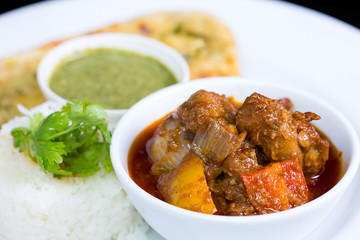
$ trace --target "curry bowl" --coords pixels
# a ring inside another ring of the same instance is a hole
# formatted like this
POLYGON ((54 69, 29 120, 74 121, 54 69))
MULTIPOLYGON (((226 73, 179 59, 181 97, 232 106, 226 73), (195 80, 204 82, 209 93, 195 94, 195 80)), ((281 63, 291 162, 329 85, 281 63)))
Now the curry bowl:
POLYGON ((47 53, 41 61, 37 70, 37 78, 40 88, 47 99, 62 103, 79 98, 84 98, 104 106, 108 114, 108 122, 116 122, 132 104, 150 93, 169 85, 188 81, 190 75, 188 66, 181 54, 162 42, 143 36, 133 34, 117 33, 97 33, 71 39, 60 44, 47 53), (64 97, 65 94, 73 94, 68 97, 64 97), (56 82, 56 75, 60 80, 56 82), (109 105, 111 100, 114 105, 109 105), (161 77, 165 78, 160 82, 161 77), (100 100, 92 100, 92 98, 100 100))
POLYGON ((281 85, 239 77, 215 77, 206 79, 201 79, 183 84, 178 84, 164 88, 148 96, 137 103, 120 119, 114 131, 110 151, 112 163, 118 177, 133 204, 142 216, 154 230, 167 239, 237 239, 241 238, 248 239, 302 239, 310 234, 332 211, 354 178, 359 165, 360 156, 359 147, 359 139, 351 123, 336 109, 321 99, 301 90, 281 85), (297 207, 274 213, 250 216, 229 216, 206 214, 192 211, 177 207, 163 201, 151 195, 138 186, 129 175, 129 168, 128 164, 129 150, 135 138, 147 127, 159 119, 172 112, 190 97, 194 93, 201 89, 211 91, 231 97, 238 101, 242 101, 254 92, 276 99, 287 97, 293 102, 295 110, 305 112, 309 111, 314 112, 321 116, 321 120, 315 121, 314 125, 325 134, 342 154, 342 163, 340 179, 329 191, 309 202, 297 207))

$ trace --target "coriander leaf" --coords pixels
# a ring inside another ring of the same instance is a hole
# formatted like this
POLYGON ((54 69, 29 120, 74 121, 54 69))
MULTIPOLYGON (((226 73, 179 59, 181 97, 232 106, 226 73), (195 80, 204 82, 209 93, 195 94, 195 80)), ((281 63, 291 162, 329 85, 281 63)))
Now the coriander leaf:
POLYGON ((14 128, 11 132, 12 137, 13 135, 13 143, 15 147, 19 148, 20 152, 27 151, 30 156, 28 149, 27 144, 29 141, 29 137, 30 139, 31 132, 28 128, 24 127, 17 127, 19 128, 14 128))
POLYGON ((97 119, 95 120, 101 119, 105 119, 107 115, 103 107, 99 105, 95 104, 87 106, 85 110, 85 114, 88 118, 93 119, 97 119))
POLYGON ((61 156, 67 154, 64 150, 65 146, 62 142, 55 142, 47 141, 43 142, 37 141, 32 145, 32 149, 34 153, 36 159, 38 163, 45 171, 49 171, 49 166, 53 166, 56 164, 61 164, 63 161, 63 157, 61 156))
POLYGON ((99 105, 87 105, 80 102, 75 102, 71 105, 65 107, 66 111, 68 111, 68 115, 71 122, 72 123, 70 129, 72 130, 80 127, 87 126, 96 126, 96 125, 105 123, 106 113, 104 109, 99 105))
POLYGON ((110 156, 110 147, 108 144, 106 147, 104 159, 103 158, 102 164, 105 170, 109 172, 110 172, 114 169, 113 168, 110 156))
POLYGON ((101 159, 103 154, 104 148, 105 147, 103 143, 96 143, 92 145, 91 145, 84 149, 83 149, 77 153, 76 157, 75 157, 71 155, 66 157, 64 160, 66 167, 64 168, 66 171, 70 171, 72 172, 74 176, 78 176, 85 177, 93 174, 100 169, 99 164, 100 159, 101 159))
POLYGON ((80 147, 87 147, 87 145, 89 145, 99 141, 98 131, 96 128, 94 129, 90 126, 86 127, 84 127, 73 130, 71 133, 60 136, 58 140, 64 142, 65 146, 65 151, 68 153, 76 152, 80 147))
POLYGON ((46 118, 43 121, 39 126, 36 132, 36 138, 39 139, 44 139, 49 140, 55 138, 67 128, 69 123, 69 119, 67 115, 60 112, 56 112, 52 114, 51 114, 46 118))
POLYGON ((67 114, 76 114, 78 111, 81 115, 82 111, 83 105, 82 103, 78 101, 75 101, 71 103, 68 103, 62 107, 62 112, 65 112, 67 114))
POLYGON ((12 134, 14 141, 14 146, 20 149, 20 151, 27 151, 30 157, 37 161, 40 167, 46 172, 52 173, 56 176, 79 176, 84 177, 92 175, 102 167, 107 171, 111 172, 112 168, 109 151, 111 142, 111 134, 105 121, 106 113, 102 106, 90 103, 86 100, 82 102, 78 101, 66 104, 61 110, 49 115, 45 118, 40 114, 36 114, 30 117, 30 124, 29 128, 19 128, 13 129, 12 134))
POLYGON ((106 123, 102 123, 102 124, 97 125, 98 128, 102 134, 103 137, 106 142, 110 144, 111 140, 111 136, 112 136, 111 132, 107 130, 107 125, 106 123))
POLYGON ((77 116, 82 116, 84 111, 84 107, 85 107, 83 103, 79 101, 76 101, 71 104, 70 103, 69 114, 70 117, 77 116))
POLYGON ((49 172, 53 174, 56 176, 71 176, 74 174, 70 171, 67 171, 60 167, 60 165, 55 165, 51 166, 48 166, 48 172, 49 172))
POLYGON ((34 115, 30 117, 30 124, 29 128, 31 132, 35 132, 38 127, 39 126, 41 122, 44 118, 43 114, 39 113, 38 113, 34 114, 34 115))

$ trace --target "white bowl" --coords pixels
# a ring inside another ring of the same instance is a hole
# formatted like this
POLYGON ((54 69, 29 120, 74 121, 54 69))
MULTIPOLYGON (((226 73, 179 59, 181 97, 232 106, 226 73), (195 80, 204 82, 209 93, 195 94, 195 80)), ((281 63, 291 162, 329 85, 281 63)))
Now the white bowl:
MULTIPOLYGON (((172 71, 177 79, 180 83, 189 81, 190 75, 189 68, 187 63, 180 53, 163 43, 154 39, 138 35, 118 33, 102 33, 98 34, 93 34, 69 40, 55 47, 44 56, 39 65, 37 71, 37 78, 39 86, 46 98, 63 104, 68 101, 51 90, 49 86, 49 79, 58 63, 68 56, 75 52, 84 50, 104 47, 120 49, 135 52, 145 56, 150 56, 160 61, 172 71)), ((127 109, 107 109, 108 117, 108 121, 112 122, 117 121, 125 113, 127 109)))
POLYGON ((110 148, 112 162, 117 175, 132 202, 143 217, 156 231, 167 239, 302 239, 313 231, 331 212, 353 179, 358 168, 360 156, 359 150, 360 144, 355 130, 348 120, 336 109, 317 97, 293 88, 266 82, 258 82, 253 80, 236 77, 220 77, 211 79, 197 80, 184 84, 171 86, 153 93, 133 106, 118 123, 113 134, 111 149, 110 148), (134 139, 143 129, 166 114, 176 109, 180 104, 188 99, 190 95, 200 89, 208 90, 234 97, 237 101, 242 101, 253 92, 257 92, 271 98, 289 97, 293 101, 295 109, 302 112, 311 111, 320 115, 322 119, 313 123, 328 136, 333 143, 343 154, 343 168, 341 180, 328 192, 314 200, 301 206, 281 212, 266 215, 248 216, 220 216, 204 214, 185 210, 166 203, 152 196, 139 187, 128 175, 128 150, 134 139))

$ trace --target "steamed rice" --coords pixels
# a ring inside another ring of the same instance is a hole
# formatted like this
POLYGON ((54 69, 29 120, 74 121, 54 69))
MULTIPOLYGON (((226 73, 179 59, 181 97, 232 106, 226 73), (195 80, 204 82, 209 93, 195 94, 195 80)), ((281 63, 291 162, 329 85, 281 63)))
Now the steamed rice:
POLYGON ((83 178, 77 178, 69 177, 61 179, 54 178, 52 174, 45 174, 36 163, 13 147, 12 138, 9 133, 16 126, 27 126, 28 117, 17 118, 2 126, 0 133, 0 240, 11 240, 34 239, 38 240, 47 239, 55 240, 72 239, 96 240, 119 239, 145 239, 149 227, 136 211, 129 201, 114 172, 109 173, 102 169, 91 177, 83 178))

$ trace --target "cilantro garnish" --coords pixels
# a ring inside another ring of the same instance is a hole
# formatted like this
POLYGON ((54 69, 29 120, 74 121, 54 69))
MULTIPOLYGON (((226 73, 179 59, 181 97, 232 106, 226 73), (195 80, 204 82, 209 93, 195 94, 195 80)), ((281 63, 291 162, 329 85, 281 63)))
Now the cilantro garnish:
POLYGON ((44 118, 42 114, 35 114, 30 117, 30 124, 29 128, 23 127, 16 128, 11 131, 13 139, 14 146, 23 152, 27 152, 28 156, 35 160, 44 171, 52 173, 56 176, 79 176, 84 177, 92 175, 102 167, 109 172, 113 171, 109 152, 111 140, 111 132, 109 132, 105 121, 106 113, 104 109, 99 105, 91 103, 87 101, 82 102, 76 101, 65 105, 60 111, 55 112, 44 118))

